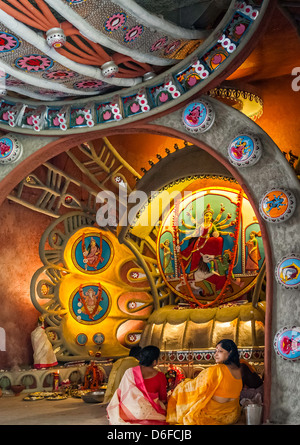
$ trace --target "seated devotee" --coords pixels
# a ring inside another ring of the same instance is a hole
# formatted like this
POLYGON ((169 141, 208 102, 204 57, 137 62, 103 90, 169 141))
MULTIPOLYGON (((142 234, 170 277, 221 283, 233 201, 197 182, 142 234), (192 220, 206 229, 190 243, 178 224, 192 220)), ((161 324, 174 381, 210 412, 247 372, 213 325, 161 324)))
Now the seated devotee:
POLYGON ((113 365, 109 377, 107 387, 104 398, 103 405, 109 403, 114 393, 119 386, 121 380, 126 370, 133 367, 137 366, 139 364, 138 357, 139 359, 139 354, 142 348, 138 346, 135 346, 131 348, 128 356, 123 358, 118 359, 113 365))
POLYGON ((246 405, 249 401, 262 404, 263 400, 263 380, 258 374, 255 370, 254 367, 244 360, 240 360, 242 377, 243 384, 243 388, 240 396, 241 402, 240 402, 242 406, 246 405))
POLYGON ((115 392, 107 408, 108 420, 111 425, 123 425, 127 424, 144 425, 166 425, 167 381, 164 374, 156 369, 160 353, 159 347, 151 346, 146 346, 140 353, 138 366, 126 370, 120 383, 119 387, 115 392))
POLYGON ((198 425, 227 425, 236 423, 240 416, 241 410, 239 402, 242 388, 242 377, 237 346, 232 340, 224 339, 219 342, 216 347, 215 356, 216 365, 212 365, 204 370, 194 379, 186 379, 177 386, 168 401, 167 416, 166 420, 169 424, 198 425))
POLYGON ((52 345, 45 331, 44 319, 41 315, 38 320, 38 325, 35 329, 31 334, 31 341, 33 349, 33 353, 34 367, 37 369, 42 369, 52 367, 58 364, 56 356, 53 350, 52 345))

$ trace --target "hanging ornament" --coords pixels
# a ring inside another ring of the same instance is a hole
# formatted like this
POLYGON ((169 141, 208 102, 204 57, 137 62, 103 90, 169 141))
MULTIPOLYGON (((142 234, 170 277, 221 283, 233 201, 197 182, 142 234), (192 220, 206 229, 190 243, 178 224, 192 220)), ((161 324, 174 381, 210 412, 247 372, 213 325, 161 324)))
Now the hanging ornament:
POLYGON ((248 134, 240 134, 233 139, 230 143, 228 147, 228 155, 230 163, 235 166, 240 167, 244 167, 251 166, 257 163, 260 158, 262 153, 260 140, 256 135, 248 134))
POLYGON ((49 46, 55 48, 60 48, 64 45, 66 41, 66 37, 63 30, 60 28, 55 27, 50 29, 46 32, 46 40, 49 46))
POLYGON ((300 255, 291 254, 282 258, 277 264, 275 274, 277 282, 283 286, 288 289, 297 289, 300 284, 300 255))
POLYGON ((284 327, 277 332, 275 336, 273 345, 276 352, 278 356, 279 356, 285 360, 289 360, 294 361, 300 359, 300 327, 292 326, 294 327, 284 327))
POLYGON ((143 80, 146 81, 153 79, 156 75, 154 72, 148 71, 150 72, 145 73, 143 76, 143 80))
POLYGON ((290 218, 293 214, 295 210, 296 206, 296 201, 295 197, 292 192, 286 189, 274 188, 265 193, 265 194, 261 200, 259 208, 260 213, 264 220, 273 223, 279 223, 285 221, 290 218))
POLYGON ((194 133, 202 133, 208 131, 212 126, 214 122, 215 117, 215 113, 212 107, 208 102, 203 100, 199 100, 191 103, 184 109, 182 117, 183 124, 188 131, 194 133))
POLYGON ((106 62, 101 66, 102 74, 104 77, 108 78, 113 77, 118 73, 119 69, 117 65, 112 60, 107 62, 106 62))

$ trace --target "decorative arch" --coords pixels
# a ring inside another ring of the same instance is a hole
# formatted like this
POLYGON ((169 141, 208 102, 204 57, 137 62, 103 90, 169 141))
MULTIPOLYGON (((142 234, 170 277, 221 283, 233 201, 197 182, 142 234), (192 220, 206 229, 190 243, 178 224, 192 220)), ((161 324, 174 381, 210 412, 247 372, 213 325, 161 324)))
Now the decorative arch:
MULTIPOLYGON (((265 364, 265 370, 267 378, 265 382, 266 404, 265 420, 272 416, 276 421, 276 400, 278 396, 276 389, 280 376, 273 374, 271 383, 271 369, 277 359, 272 357, 272 340, 275 333, 279 328, 288 324, 297 325, 297 311, 291 313, 284 301, 288 300, 293 307, 296 303, 297 294, 295 290, 285 289, 276 281, 274 267, 281 257, 300 248, 295 243, 292 235, 298 231, 300 211, 297 205, 294 212, 288 220, 276 224, 266 221, 261 217, 260 208, 260 202, 266 191, 275 187, 283 187, 292 191, 296 198, 296 202, 300 202, 299 191, 299 183, 296 176, 278 148, 270 138, 259 126, 237 111, 211 98, 206 98, 214 109, 215 115, 214 123, 206 132, 190 133, 183 124, 182 117, 185 106, 170 113, 146 123, 138 123, 130 127, 114 128, 109 134, 122 132, 127 133, 141 132, 159 134, 181 138, 194 145, 194 148, 185 148, 187 154, 191 153, 200 159, 202 150, 206 151, 213 159, 217 159, 222 166, 215 167, 227 172, 236 179, 247 195, 253 207, 263 232, 267 275, 267 308, 265 324, 266 330, 265 343, 266 347, 265 364), (228 145, 238 134, 253 133, 258 136, 262 144, 262 155, 256 164, 240 168, 232 165, 229 160, 228 153, 228 145), (269 404, 272 392, 272 405, 269 404), (291 237, 286 236, 287 232, 291 237)), ((182 164, 179 159, 186 153, 180 149, 176 152, 164 157, 151 167, 138 182, 137 189, 149 193, 153 187, 157 190, 168 182, 182 174, 182 164), (173 167, 169 174, 165 167, 171 159, 173 167)), ((58 139, 38 150, 24 161, 24 170, 22 160, 16 169, 12 169, 8 176, 9 180, 5 179, 0 183, 1 195, 18 182, 22 172, 22 178, 35 165, 29 162, 33 159, 36 166, 54 155, 64 151, 75 142, 75 137, 63 139, 66 144, 62 145, 62 140, 58 139)), ((126 238, 129 227, 120 228, 118 236, 120 242, 127 243, 126 238)), ((194 174, 197 170, 197 163, 191 163, 186 166, 186 173, 194 174)), ((291 363, 287 361, 282 376, 291 368, 291 363)), ((296 393, 291 390, 291 398, 297 397, 296 393)), ((96 131, 95 136, 104 134, 96 131)), ((276 366, 284 366, 280 361, 276 366)), ((212 165, 210 172, 215 173, 212 165)), ((80 139, 84 140, 84 135, 80 135, 80 139)), ((188 161, 189 156, 183 156, 188 161)), ((76 144, 79 139, 76 135, 76 144)))

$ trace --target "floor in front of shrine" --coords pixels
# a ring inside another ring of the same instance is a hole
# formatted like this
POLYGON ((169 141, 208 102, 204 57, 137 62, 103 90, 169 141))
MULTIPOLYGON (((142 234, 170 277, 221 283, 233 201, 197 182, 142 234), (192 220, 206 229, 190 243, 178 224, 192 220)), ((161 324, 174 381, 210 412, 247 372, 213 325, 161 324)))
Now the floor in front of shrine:
POLYGON ((24 401, 22 394, 15 396, 2 396, 0 399, 0 425, 109 425, 108 421, 106 417, 106 405, 102 405, 97 403, 85 403, 82 399, 70 397, 64 400, 51 401, 46 399, 35 401, 24 401))
MULTIPOLYGON (((23 399, 24 395, 21 394, 17 396, 4 396, 0 397, 0 425, 109 425, 107 418, 106 406, 98 403, 85 403, 82 399, 70 397, 64 400, 50 401, 51 400, 25 401, 23 399)), ((237 425, 245 425, 245 418, 243 415, 237 425)))

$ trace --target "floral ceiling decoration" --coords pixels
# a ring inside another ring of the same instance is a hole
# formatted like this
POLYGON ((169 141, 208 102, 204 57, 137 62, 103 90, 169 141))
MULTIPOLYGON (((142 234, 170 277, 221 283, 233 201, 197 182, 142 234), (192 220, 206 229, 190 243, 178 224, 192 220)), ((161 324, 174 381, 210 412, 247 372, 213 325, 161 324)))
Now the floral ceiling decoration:
MULTIPOLYGON (((140 118, 168 108, 203 89, 218 76, 222 76, 235 59, 239 57, 256 31, 269 6, 269 0, 232 2, 216 9, 199 29, 193 25, 183 27, 180 22, 168 20, 168 12, 162 17, 147 10, 133 1, 104 1, 88 0, 81 2, 42 0, 30 1, 0 0, 0 59, 2 99, 0 105, 0 127, 5 128, 9 125, 16 131, 24 130, 58 134, 62 131, 74 132, 77 128, 112 125, 117 122, 126 123, 127 118, 140 118), (92 118, 74 126, 71 114, 75 103, 78 108, 90 111, 92 118), (32 115, 38 116, 38 125, 33 124, 32 115), (14 118, 7 120, 9 110, 14 118), (63 118, 63 125, 58 121, 63 118)), ((198 19, 204 14, 199 3, 198 19)), ((243 51, 243 58, 248 55, 243 51)))

